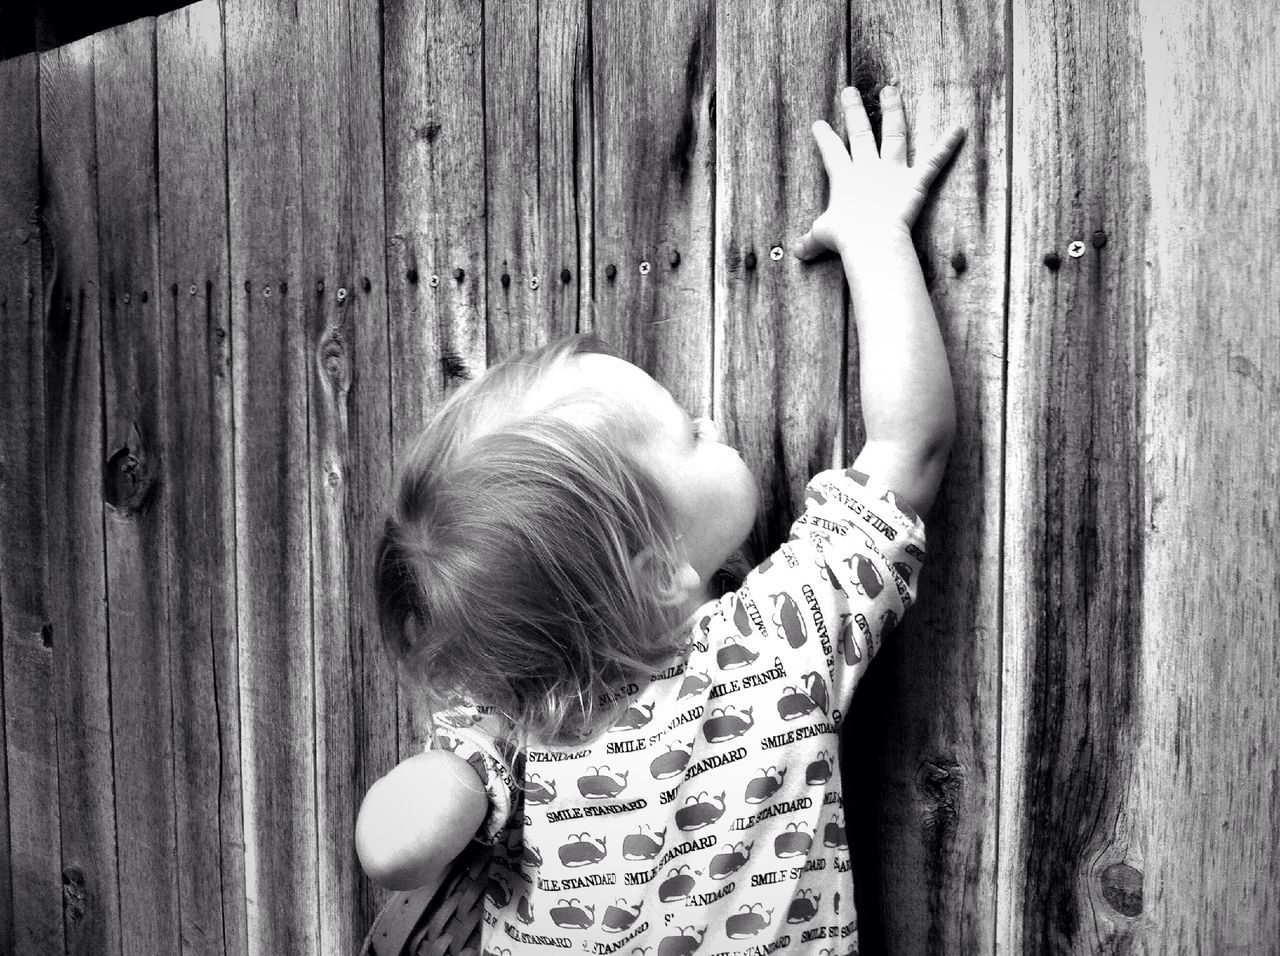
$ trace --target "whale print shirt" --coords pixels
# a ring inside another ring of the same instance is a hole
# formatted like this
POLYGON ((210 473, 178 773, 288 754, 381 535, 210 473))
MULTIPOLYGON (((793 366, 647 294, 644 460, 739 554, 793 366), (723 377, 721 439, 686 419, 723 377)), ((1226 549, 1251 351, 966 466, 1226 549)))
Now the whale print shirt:
POLYGON ((646 953, 650 956, 857 952, 857 922, 840 780, 838 731, 858 682, 885 637, 912 603, 925 550, 924 523, 894 492, 854 469, 818 473, 806 486, 804 513, 793 523, 790 539, 746 577, 740 588, 702 606, 689 622, 696 630, 688 658, 617 691, 630 701, 624 715, 609 731, 577 747, 531 746, 515 754, 497 715, 465 702, 436 717, 439 744, 466 758, 485 782, 491 806, 477 839, 494 845, 482 935, 485 954, 646 953), (522 788, 504 767, 503 753, 523 777, 522 788))

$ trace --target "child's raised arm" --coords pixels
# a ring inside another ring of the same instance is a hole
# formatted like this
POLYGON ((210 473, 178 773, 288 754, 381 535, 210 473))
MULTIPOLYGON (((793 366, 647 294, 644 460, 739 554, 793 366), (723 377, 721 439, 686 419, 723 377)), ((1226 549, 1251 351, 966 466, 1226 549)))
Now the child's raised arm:
POLYGON ((362 803, 356 826, 356 846, 361 865, 369 879, 394 890, 405 890, 440 881, 452 860, 464 849, 484 821, 490 800, 476 771, 463 758, 447 750, 429 750, 406 759, 373 784, 362 803))
POLYGON ((886 86, 881 95, 883 113, 882 146, 879 153, 858 91, 851 87, 841 92, 851 146, 846 150, 838 134, 822 119, 812 127, 830 183, 829 206, 814 222, 809 232, 790 246, 794 255, 807 260, 827 248, 840 253, 851 292, 859 343, 862 408, 867 440, 853 465, 860 471, 878 476, 920 514, 926 516, 936 496, 956 429, 953 388, 945 351, 909 233, 933 181, 961 141, 964 131, 956 126, 922 164, 906 166, 906 126, 899 90, 886 86))

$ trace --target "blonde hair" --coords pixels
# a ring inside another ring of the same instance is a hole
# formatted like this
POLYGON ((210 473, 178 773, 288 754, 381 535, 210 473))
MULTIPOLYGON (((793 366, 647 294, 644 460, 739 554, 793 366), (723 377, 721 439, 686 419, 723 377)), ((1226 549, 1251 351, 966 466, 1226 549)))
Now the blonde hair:
POLYGON ((582 387, 549 402, 528 401, 541 383, 580 353, 614 354, 595 334, 566 336, 496 364, 451 397, 420 434, 402 463, 375 548, 375 589, 382 635, 430 713, 447 708, 456 694, 505 716, 517 737, 561 744, 588 739, 607 728, 626 704, 625 687, 687 650, 692 635, 672 597, 678 543, 671 513, 661 491, 632 454, 644 439, 643 418, 608 394, 582 387), (633 557, 647 551, 653 559, 633 567, 633 557))

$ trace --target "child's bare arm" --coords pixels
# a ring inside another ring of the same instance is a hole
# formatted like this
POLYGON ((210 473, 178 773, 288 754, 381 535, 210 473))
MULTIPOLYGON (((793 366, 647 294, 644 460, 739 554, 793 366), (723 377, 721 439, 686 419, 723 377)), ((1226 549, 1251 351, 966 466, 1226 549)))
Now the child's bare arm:
POLYGON ((882 91, 882 146, 879 153, 858 92, 848 87, 842 95, 850 141, 849 150, 827 123, 818 120, 813 128, 831 184, 828 209, 814 221, 812 229, 792 246, 793 253, 805 260, 828 248, 840 253, 850 287, 858 334, 862 407, 867 439, 853 467, 881 478, 921 515, 927 514, 936 496, 955 432, 954 394, 949 369, 932 304, 926 291, 909 232, 932 182, 960 142, 963 130, 955 127, 923 164, 906 166, 906 130, 900 95, 893 86, 882 91))
POLYGON ((478 774, 464 759, 446 750, 429 750, 404 760, 371 786, 362 803, 356 826, 356 848, 362 867, 370 879, 392 889, 405 890, 440 881, 450 864, 476 833, 488 812, 488 797, 478 774))

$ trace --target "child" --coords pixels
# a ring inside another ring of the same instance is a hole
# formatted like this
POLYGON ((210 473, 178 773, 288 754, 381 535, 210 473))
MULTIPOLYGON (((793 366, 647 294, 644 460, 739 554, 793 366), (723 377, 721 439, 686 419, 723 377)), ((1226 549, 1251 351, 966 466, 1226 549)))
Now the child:
POLYGON ((879 154, 857 90, 842 91, 851 147, 822 120, 812 126, 830 182, 829 206, 790 250, 802 260, 831 249, 842 255, 858 325, 866 443, 851 469, 822 471, 810 481, 790 539, 733 590, 718 594, 711 582, 752 529, 759 497, 751 473, 709 421, 692 422, 663 387, 589 336, 571 336, 495 365, 445 403, 406 459, 378 548, 376 585, 384 633, 432 715, 436 746, 404 761, 369 789, 357 825, 357 852, 370 878, 396 889, 436 882, 471 839, 495 844, 483 933, 485 952, 811 953, 856 951, 856 918, 840 788, 838 731, 856 685, 882 641, 912 603, 925 550, 924 526, 953 441, 955 418, 950 372, 909 234, 929 187, 961 139, 957 127, 922 165, 906 167, 904 118, 898 90, 885 87, 879 154))

